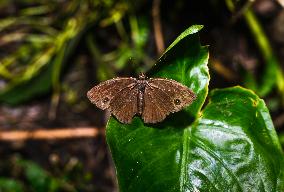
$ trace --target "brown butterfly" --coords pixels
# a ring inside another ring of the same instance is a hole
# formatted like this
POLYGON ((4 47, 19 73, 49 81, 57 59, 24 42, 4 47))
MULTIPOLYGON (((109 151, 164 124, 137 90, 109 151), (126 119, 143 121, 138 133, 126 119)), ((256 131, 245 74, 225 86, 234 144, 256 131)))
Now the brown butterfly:
POLYGON ((138 78, 126 77, 120 77, 108 80, 99 84, 88 91, 87 96, 92 103, 102 110, 109 109, 112 114, 122 123, 131 123, 133 117, 137 114, 141 116, 145 123, 155 123, 163 121, 169 114, 179 111, 186 106, 190 105, 196 97, 193 91, 187 87, 174 80, 161 78, 146 78, 145 74, 141 73, 138 78))

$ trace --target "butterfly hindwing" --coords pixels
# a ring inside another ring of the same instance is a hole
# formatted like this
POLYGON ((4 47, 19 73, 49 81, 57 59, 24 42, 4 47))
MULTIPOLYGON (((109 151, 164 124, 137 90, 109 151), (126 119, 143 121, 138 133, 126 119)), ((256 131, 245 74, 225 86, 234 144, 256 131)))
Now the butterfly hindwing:
POLYGON ((189 88, 174 80, 158 78, 154 78, 152 79, 150 78, 148 82, 148 84, 152 87, 156 87, 164 92, 171 97, 171 101, 174 105, 174 108, 169 112, 175 112, 179 111, 186 106, 190 105, 194 100, 195 100, 196 96, 193 91, 189 89, 189 88))
POLYGON ((110 111, 120 122, 125 123, 131 123, 133 117, 138 111, 138 104, 137 106, 138 98, 138 86, 134 85, 132 86, 126 87, 118 93, 116 95, 112 100, 110 104, 110 111))
POLYGON ((95 86, 90 90, 88 91, 87 96, 91 102, 97 106, 99 108, 103 110, 109 108, 110 104, 115 96, 121 91, 125 88, 131 86, 135 84, 137 80, 134 78, 120 77, 118 78, 110 79, 95 86))
POLYGON ((145 123, 154 123, 159 122, 165 119, 166 117, 174 107, 171 101, 171 99, 169 95, 168 95, 163 91, 156 87, 145 86, 144 99, 144 106, 143 110, 142 117, 145 123))
POLYGON ((164 120, 167 115, 171 113, 179 111, 184 107, 192 103, 196 97, 194 93, 187 87, 183 85, 176 81, 167 79, 157 78, 150 78, 145 89, 144 98, 144 103, 145 103, 143 112, 142 117, 145 123, 155 123, 164 120))

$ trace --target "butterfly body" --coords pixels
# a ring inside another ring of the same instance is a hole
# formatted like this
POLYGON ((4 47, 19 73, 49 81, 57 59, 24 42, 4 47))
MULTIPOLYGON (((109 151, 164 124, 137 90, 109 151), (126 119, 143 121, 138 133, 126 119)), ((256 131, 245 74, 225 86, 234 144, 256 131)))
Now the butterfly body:
POLYGON ((112 114, 122 123, 131 123, 133 116, 137 115, 141 116, 145 123, 156 123, 165 119, 168 114, 179 111, 184 107, 192 103, 196 96, 190 89, 174 80, 159 78, 151 78, 147 79, 145 75, 141 73, 138 78, 126 77, 120 77, 105 81, 94 87, 87 93, 89 100, 101 109, 109 109, 112 114))
POLYGON ((141 115, 142 115, 143 111, 144 101, 144 96, 145 88, 147 84, 147 81, 145 75, 142 73, 141 73, 138 78, 136 86, 139 86, 137 87, 138 89, 138 104, 137 102, 138 113, 136 114, 141 115))

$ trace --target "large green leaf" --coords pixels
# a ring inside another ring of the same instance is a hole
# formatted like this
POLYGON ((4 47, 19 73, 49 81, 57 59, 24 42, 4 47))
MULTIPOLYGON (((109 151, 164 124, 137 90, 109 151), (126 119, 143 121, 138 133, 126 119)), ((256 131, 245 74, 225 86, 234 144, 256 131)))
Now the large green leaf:
POLYGON ((110 119, 107 126, 107 139, 116 167, 119 186, 121 192, 142 191, 152 192, 164 191, 162 192, 207 191, 284 191, 284 170, 284 161, 280 145, 267 109, 263 101, 250 91, 239 87, 216 90, 211 93, 210 101, 204 109, 200 111, 207 95, 209 77, 207 68, 208 52, 207 48, 200 46, 197 33, 202 27, 194 26, 186 30, 167 50, 149 74, 153 76, 172 78, 191 88, 197 95, 197 100, 183 111, 170 115, 164 122, 156 124, 144 124, 139 117, 135 117, 130 125, 120 123, 114 118, 110 119))

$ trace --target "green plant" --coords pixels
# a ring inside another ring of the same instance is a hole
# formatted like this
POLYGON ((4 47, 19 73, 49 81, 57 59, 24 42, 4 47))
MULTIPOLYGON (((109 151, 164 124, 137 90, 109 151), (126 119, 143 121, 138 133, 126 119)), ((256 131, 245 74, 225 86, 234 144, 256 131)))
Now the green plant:
POLYGON ((88 189, 97 189, 92 183, 92 174, 89 172, 85 172, 82 165, 79 161, 74 164, 68 163, 63 167, 56 166, 56 165, 48 170, 36 163, 30 160, 23 159, 20 155, 14 155, 0 162, 0 192, 20 192, 24 191, 35 192, 45 192, 47 191, 52 192, 63 191, 67 192, 84 191, 91 191, 88 189), (58 171, 53 170, 57 169, 58 171))
MULTIPOLYGON (((263 97, 271 93, 275 87, 281 96, 282 104, 284 99, 284 76, 277 57, 273 50, 271 43, 266 35, 264 30, 260 22, 257 17, 254 13, 252 7, 253 2, 248 1, 244 6, 239 13, 243 14, 243 16, 246 22, 254 40, 259 49, 264 61, 265 69, 261 77, 260 81, 257 81, 257 78, 250 72, 246 72, 244 82, 245 87, 249 88, 253 90, 258 94, 263 97)), ((240 1, 226 0, 227 7, 231 12, 236 13, 236 7, 238 7, 238 3, 242 3, 240 1)))
POLYGON ((197 33, 203 26, 192 26, 180 35, 166 51, 150 71, 149 75, 174 79, 191 88, 197 95, 197 99, 193 104, 182 111, 171 115, 164 122, 157 124, 144 124, 139 117, 135 117, 130 125, 119 123, 113 116, 108 123, 106 133, 107 141, 111 150, 116 167, 119 186, 121 192, 142 191, 164 191, 219 191, 284 191, 284 160, 280 144, 264 101, 251 91, 240 87, 211 90, 208 104, 203 106, 208 93, 209 75, 207 65, 209 55, 208 48, 200 45, 197 33))
POLYGON ((70 59, 82 37, 90 27, 98 24, 103 21, 108 21, 108 23, 117 22, 123 17, 128 8, 126 3, 121 1, 80 1, 76 0, 68 1, 48 1, 24 0, 19 3, 4 0, 0 5, 0 10, 15 10, 12 14, 4 13, 5 17, 0 19, 0 47, 2 55, 0 57, 0 77, 5 86, 2 85, 0 89, 0 102, 13 105, 17 105, 25 102, 47 93, 52 89, 55 95, 59 94, 61 87, 61 80, 62 70, 73 62, 67 63, 70 59), (118 17, 112 18, 112 13, 118 17))
POLYGON ((145 46, 147 42, 149 34, 149 27, 147 23, 142 19, 138 20, 135 16, 130 14, 128 17, 129 28, 130 32, 127 33, 126 27, 121 20, 113 21, 115 23, 107 23, 110 24, 115 24, 117 34, 119 34, 120 43, 116 49, 112 51, 106 53, 102 53, 99 48, 98 44, 96 40, 92 34, 89 34, 86 39, 87 46, 92 56, 97 69, 96 76, 99 81, 103 81, 115 77, 115 72, 123 70, 131 69, 136 71, 137 73, 145 68, 149 68, 155 62, 149 57, 145 51, 145 46), (141 66, 142 62, 144 65, 141 66))

